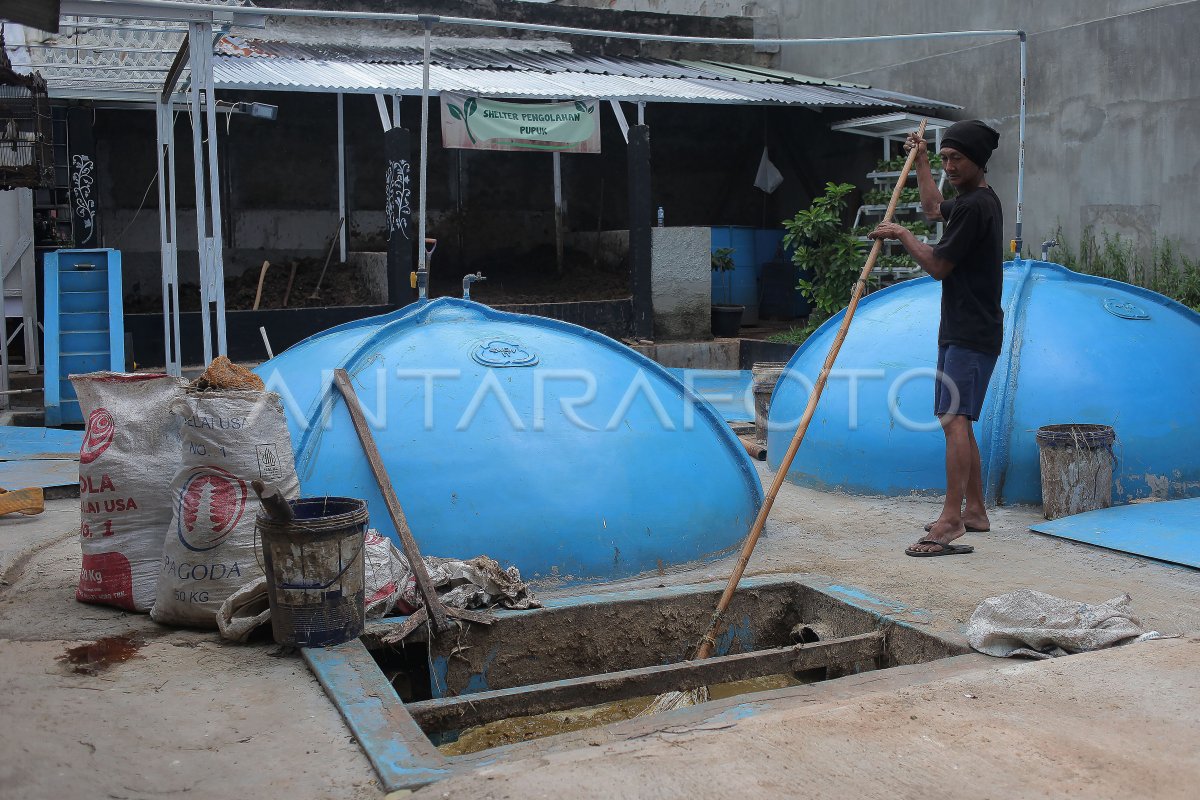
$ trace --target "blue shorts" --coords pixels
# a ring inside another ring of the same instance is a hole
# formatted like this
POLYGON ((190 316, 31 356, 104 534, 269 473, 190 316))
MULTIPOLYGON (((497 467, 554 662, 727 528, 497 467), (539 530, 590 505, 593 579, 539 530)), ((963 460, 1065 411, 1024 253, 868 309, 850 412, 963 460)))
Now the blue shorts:
POLYGON ((975 421, 979 419, 988 385, 998 357, 968 348, 955 345, 939 346, 937 365, 937 379, 935 383, 934 412, 936 416, 949 415, 964 415, 975 421))

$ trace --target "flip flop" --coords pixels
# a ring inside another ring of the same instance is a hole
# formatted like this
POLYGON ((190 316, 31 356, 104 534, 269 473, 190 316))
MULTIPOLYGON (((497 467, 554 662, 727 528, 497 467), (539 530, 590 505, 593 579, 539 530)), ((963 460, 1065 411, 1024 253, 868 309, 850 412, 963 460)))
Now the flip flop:
POLYGON ((972 553, 974 549, 971 545, 958 545, 943 543, 927 539, 923 539, 916 544, 921 545, 938 545, 941 549, 933 551, 914 551, 911 546, 905 550, 906 555, 914 557, 932 557, 972 553))
MULTIPOLYGON (((980 528, 970 525, 964 525, 967 532, 979 533, 984 532, 989 532, 991 528, 980 528)), ((924 530, 929 533, 936 521, 929 523, 924 526, 924 530)))

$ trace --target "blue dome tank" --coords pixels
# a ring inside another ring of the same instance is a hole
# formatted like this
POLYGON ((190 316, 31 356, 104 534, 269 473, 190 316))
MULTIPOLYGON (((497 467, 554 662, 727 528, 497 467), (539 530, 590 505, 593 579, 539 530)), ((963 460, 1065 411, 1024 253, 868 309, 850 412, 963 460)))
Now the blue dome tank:
MULTIPOLYGON (((1200 315, 1167 297, 1131 285, 1076 273, 1054 263, 1023 260, 1004 265, 1005 340, 975 432, 980 446, 985 493, 989 502, 1041 503, 1040 470, 1035 434, 1043 424, 1098 423, 1115 427, 1114 502, 1152 496, 1171 498, 1200 496, 1200 425, 1195 425, 1195 403, 1200 394, 1200 315)), ((871 494, 944 493, 944 437, 933 415, 932 402, 941 288, 932 278, 924 277, 892 286, 863 298, 808 432, 787 477, 792 483, 871 494)), ((793 434, 842 317, 840 312, 815 332, 793 356, 772 397, 767 456, 775 469, 793 434)))
POLYGON ((349 372, 416 540, 425 555, 464 557, 486 554, 520 569, 524 578, 557 577, 568 582, 607 580, 724 553, 744 539, 763 497, 757 473, 737 438, 710 405, 655 363, 599 333, 551 319, 501 312, 470 301, 444 298, 409 306, 393 313, 342 325, 299 343, 256 369, 269 388, 282 394, 304 495, 354 496, 368 500, 372 526, 395 539, 395 532, 331 372, 340 366, 349 372))

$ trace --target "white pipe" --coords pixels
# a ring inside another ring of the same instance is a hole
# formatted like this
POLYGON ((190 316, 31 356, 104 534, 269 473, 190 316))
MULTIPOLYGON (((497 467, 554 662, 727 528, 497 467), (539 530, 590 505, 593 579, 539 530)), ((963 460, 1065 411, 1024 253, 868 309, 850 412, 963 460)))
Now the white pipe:
MULTIPOLYGON (((344 97, 342 93, 337 93, 337 171, 339 214, 339 219, 346 220, 347 215, 346 206, 346 177, 345 154, 344 105, 344 97)), ((340 228, 340 259, 343 264, 347 261, 347 230, 350 224, 344 223, 340 228)))
MULTIPOLYGON (((808 38, 733 38, 684 36, 582 28, 503 20, 487 20, 472 18, 436 16, 431 21, 453 25, 535 31, 551 33, 649 41, 723 45, 748 45, 757 46, 902 41, 944 38, 965 38, 985 36, 1019 36, 1020 30, 973 30, 846 37, 808 38)), ((359 12, 332 10, 223 6, 215 6, 166 0, 123 0, 119 5, 130 11, 142 8, 158 11, 203 12, 234 16, 320 18, 388 22, 420 22, 425 15, 378 12, 359 12)), ((87 15, 114 19, 113 4, 96 0, 75 0, 74 5, 88 7, 87 15)), ((127 12, 129 18, 136 18, 134 14, 127 12)))
POLYGON ((422 81, 422 96, 419 174, 419 226, 417 243, 419 256, 418 282, 419 300, 425 300, 427 296, 428 268, 428 255, 425 244, 426 237, 428 144, 429 108, 431 44, 431 27, 436 18, 425 16, 422 20, 424 27, 424 43, 422 81))
POLYGON ((609 102, 613 110, 615 118, 624 140, 628 144, 629 136, 629 126, 622 107, 620 101, 616 100, 610 100, 609 102))
POLYGON ((268 355, 268 359, 273 359, 274 357, 273 349, 269 341, 267 333, 264 326, 260 326, 259 331, 267 353, 268 355))
MULTIPOLYGON (((201 53, 203 68, 203 78, 206 100, 208 164, 209 200, 210 212, 209 223, 211 231, 210 248, 210 267, 215 290, 215 307, 218 355, 227 357, 226 310, 223 259, 223 238, 218 155, 218 130, 216 112, 215 82, 212 57, 212 43, 206 38, 201 53)), ((198 77, 193 73, 192 81, 198 77)))
POLYGON ((156 104, 156 119, 158 134, 157 153, 159 213, 161 254, 161 281, 164 316, 164 361, 166 373, 176 376, 182 375, 179 355, 179 323, 175 203, 174 180, 173 110, 160 100, 156 104))
POLYGON ((191 34, 188 39, 190 65, 192 76, 188 89, 194 175, 195 208, 201 302, 202 353, 205 365, 213 360, 211 328, 211 306, 214 292, 210 264, 210 242, 208 238, 207 205, 204 160, 201 91, 203 80, 202 46, 197 48, 196 43, 206 41, 204 23, 193 23, 191 34))
POLYGON ((1025 157, 1026 111, 1027 101, 1026 95, 1027 79, 1027 37, 1023 30, 1020 34, 1020 97, 1019 120, 1019 141, 1016 208, 1015 225, 1015 258, 1020 258, 1023 247, 1022 234, 1025 157))
POLYGON ((391 118, 390 118, 385 98, 383 94, 377 93, 374 96, 381 122, 382 128, 385 132, 389 130, 393 127, 391 118))

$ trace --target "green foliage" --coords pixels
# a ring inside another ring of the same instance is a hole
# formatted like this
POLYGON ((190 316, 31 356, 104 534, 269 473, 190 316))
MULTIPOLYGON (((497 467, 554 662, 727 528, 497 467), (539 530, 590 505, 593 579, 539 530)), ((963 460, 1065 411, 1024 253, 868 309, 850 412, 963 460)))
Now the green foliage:
MULTIPOLYGON (((864 195, 864 204, 885 206, 890 203, 892 190, 880 188, 868 191, 864 195)), ((915 187, 901 189, 898 204, 905 204, 920 203, 920 198, 919 189, 915 187)))
POLYGON ((724 272, 735 269, 735 265, 732 256, 735 251, 735 248, 726 247, 713 250, 711 254, 711 267, 713 271, 724 272))
POLYGON ((899 270, 910 270, 917 266, 914 260, 904 252, 899 254, 881 255, 876 262, 876 268, 881 271, 888 272, 899 270))
POLYGON ((792 327, 786 330, 775 333, 769 336, 767 340, 773 342, 798 345, 802 344, 815 329, 816 325, 808 325, 803 327, 792 327))
POLYGON ((848 304, 851 293, 865 262, 865 245, 842 223, 849 193, 855 188, 851 185, 827 183, 824 194, 813 200, 810 208, 798 211, 794 217, 783 221, 786 232, 783 242, 785 248, 793 248, 792 262, 814 277, 809 280, 800 280, 798 287, 814 306, 805 329, 810 332, 821 322, 848 304))
MULTIPOLYGON (((903 169, 907 156, 906 152, 887 160, 880 160, 876 165, 874 171, 879 172, 897 172, 903 169)), ((935 153, 929 153, 928 157, 930 164, 932 170, 939 170, 942 166, 942 160, 939 154, 935 153)))
POLYGON ((725 292, 725 304, 732 304, 732 276, 725 274, 735 270, 735 264, 732 256, 736 248, 724 247, 713 250, 710 257, 712 271, 722 273, 725 292))
POLYGON ((1137 248, 1134 243, 1118 235, 1103 231, 1098 233, 1089 225, 1081 235, 1078 250, 1073 250, 1064 240, 1060 226, 1054 238, 1063 243, 1049 252, 1052 259, 1074 271, 1129 283, 1160 293, 1200 312, 1200 259, 1191 259, 1177 252, 1175 244, 1168 238, 1153 241, 1148 250, 1137 248))

